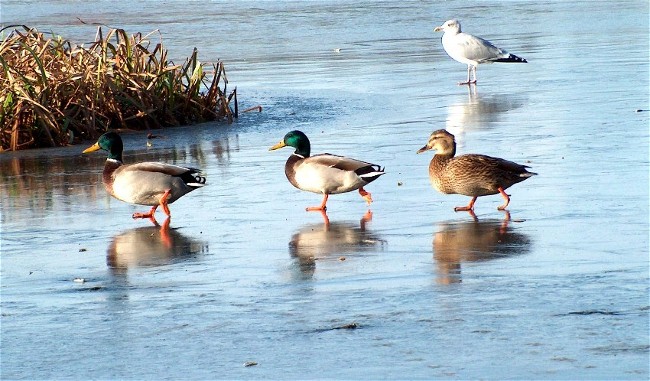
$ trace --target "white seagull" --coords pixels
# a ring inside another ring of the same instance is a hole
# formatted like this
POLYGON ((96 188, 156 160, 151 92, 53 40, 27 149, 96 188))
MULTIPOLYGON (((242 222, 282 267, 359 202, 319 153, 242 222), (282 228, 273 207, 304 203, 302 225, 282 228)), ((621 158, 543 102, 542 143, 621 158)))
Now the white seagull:
POLYGON ((434 29, 435 32, 444 31, 442 39, 442 44, 445 50, 450 57, 457 61, 468 65, 467 76, 467 81, 458 83, 460 85, 476 83, 476 69, 479 64, 498 62, 507 62, 528 63, 525 59, 511 54, 506 51, 495 46, 490 42, 484 39, 465 33, 461 32, 461 26, 458 20, 452 19, 439 26, 434 29), (470 80, 470 71, 473 71, 473 80, 470 80))

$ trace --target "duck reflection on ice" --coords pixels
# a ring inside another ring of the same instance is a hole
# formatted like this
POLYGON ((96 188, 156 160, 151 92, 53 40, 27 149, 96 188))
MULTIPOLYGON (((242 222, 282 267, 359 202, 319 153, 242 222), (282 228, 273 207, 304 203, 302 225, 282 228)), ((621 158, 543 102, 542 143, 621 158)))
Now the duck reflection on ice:
POLYGON ((155 219, 151 219, 155 226, 141 227, 125 231, 115 236, 108 248, 107 255, 107 265, 117 273, 136 267, 149 267, 165 265, 178 260, 193 258, 197 255, 207 250, 207 244, 192 239, 169 227, 171 218, 167 218, 161 227, 155 219))
POLYGON ((293 235, 289 244, 289 254, 296 259, 296 263, 301 273, 304 278, 312 278, 316 269, 316 261, 330 259, 339 260, 345 254, 354 254, 359 252, 376 250, 377 246, 381 246, 385 241, 367 230, 367 225, 372 219, 372 212, 368 210, 361 219, 359 225, 348 222, 330 222, 325 210, 320 212, 325 222, 318 224, 310 224, 303 227, 293 235))
POLYGON ((437 268, 437 282, 443 284, 460 283, 462 279, 461 274, 461 266, 463 262, 475 262, 486 261, 513 255, 524 254, 530 250, 531 240, 525 234, 513 232, 510 226, 511 220, 510 214, 506 210, 504 220, 479 221, 474 213, 470 211, 471 221, 441 223, 433 238, 433 246, 434 258, 437 268))

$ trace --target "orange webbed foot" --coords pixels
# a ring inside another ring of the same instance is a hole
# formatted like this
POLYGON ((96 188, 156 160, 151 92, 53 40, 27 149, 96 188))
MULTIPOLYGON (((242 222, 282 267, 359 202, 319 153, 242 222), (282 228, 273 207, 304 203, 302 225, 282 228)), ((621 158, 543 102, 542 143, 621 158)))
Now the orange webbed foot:
POLYGON ((473 210, 474 204, 477 198, 478 197, 473 197, 468 205, 463 207, 456 207, 455 206, 454 211, 458 212, 459 211, 466 211, 473 212, 473 210))
POLYGON ((373 200, 370 193, 364 190, 363 187, 362 187, 358 189, 359 193, 362 197, 367 203, 369 206, 373 201, 373 200))
POLYGON ((147 213, 134 213, 132 216, 133 219, 143 218, 147 218, 152 219, 155 221, 155 216, 154 218, 155 212, 158 206, 156 205, 157 206, 153 206, 151 210, 147 213))
POLYGON ((320 211, 324 212, 327 210, 326 205, 328 198, 328 194, 324 194, 324 197, 320 206, 311 207, 307 207, 306 210, 307 211, 320 211))

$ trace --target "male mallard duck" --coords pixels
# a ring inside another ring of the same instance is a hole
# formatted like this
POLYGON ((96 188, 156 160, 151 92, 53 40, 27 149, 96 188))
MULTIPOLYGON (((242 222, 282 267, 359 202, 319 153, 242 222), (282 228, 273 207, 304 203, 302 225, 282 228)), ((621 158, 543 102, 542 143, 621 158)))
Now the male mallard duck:
POLYGON ((385 173, 383 169, 378 165, 328 153, 310 156, 310 141, 303 132, 295 130, 287 133, 282 140, 268 150, 275 150, 287 146, 295 147, 295 151, 288 159, 285 166, 285 173, 290 183, 297 188, 306 191, 323 194, 324 198, 320 206, 305 208, 309 211, 318 210, 326 210, 326 203, 330 194, 336 194, 357 190, 369 205, 372 201, 371 194, 362 188, 367 184, 373 181, 385 173))
POLYGON ((429 165, 429 176, 432 184, 439 192, 447 194, 460 194, 473 197, 468 205, 464 207, 456 207, 454 211, 472 211, 477 197, 500 193, 505 200, 504 204, 498 207, 498 210, 505 210, 510 200, 509 195, 504 190, 536 174, 526 170, 527 166, 519 164, 499 158, 475 154, 468 154, 455 157, 456 149, 456 143, 453 135, 445 130, 437 130, 432 133, 426 145, 416 152, 420 153, 433 149, 437 151, 429 165))
POLYGON ((153 206, 149 213, 134 213, 132 218, 152 218, 158 206, 162 207, 165 214, 170 217, 169 205, 184 195, 196 189, 205 185, 206 178, 196 175, 200 170, 157 162, 147 162, 125 165, 122 160, 123 144, 121 137, 116 132, 108 132, 100 136, 95 144, 83 151, 84 154, 102 149, 108 151, 108 157, 103 172, 103 183, 108 193, 120 200, 134 204, 153 206))
POLYGON ((461 63, 468 65, 467 74, 467 81, 458 83, 460 85, 477 83, 476 70, 478 65, 500 62, 528 63, 525 59, 521 58, 495 46, 491 42, 476 36, 462 32, 460 23, 456 20, 448 20, 442 25, 434 29, 435 32, 444 31, 442 39, 442 44, 444 49, 451 58, 461 63), (470 73, 472 70, 474 79, 470 81, 470 73))

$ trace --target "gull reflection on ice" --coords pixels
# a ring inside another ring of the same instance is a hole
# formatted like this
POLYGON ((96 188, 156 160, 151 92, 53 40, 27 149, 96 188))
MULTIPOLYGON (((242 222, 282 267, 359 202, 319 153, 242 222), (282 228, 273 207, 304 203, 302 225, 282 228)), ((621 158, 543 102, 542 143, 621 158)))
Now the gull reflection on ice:
POLYGON ((505 217, 503 221, 493 220, 479 221, 474 214, 470 213, 472 221, 448 222, 439 224, 438 230, 433 236, 433 250, 436 267, 437 283, 441 284, 462 283, 461 271, 462 263, 487 261, 500 258, 527 253, 530 249, 531 241, 527 235, 513 231, 510 225, 511 221, 509 212, 505 212, 505 217))
POLYGON ((467 86, 468 90, 467 96, 459 97, 459 100, 447 107, 447 116, 445 129, 455 135, 459 147, 463 147, 464 137, 466 132, 488 127, 492 124, 498 122, 500 118, 504 113, 517 109, 523 105, 525 99, 504 94, 494 94, 487 96, 479 96, 476 86, 467 86))

